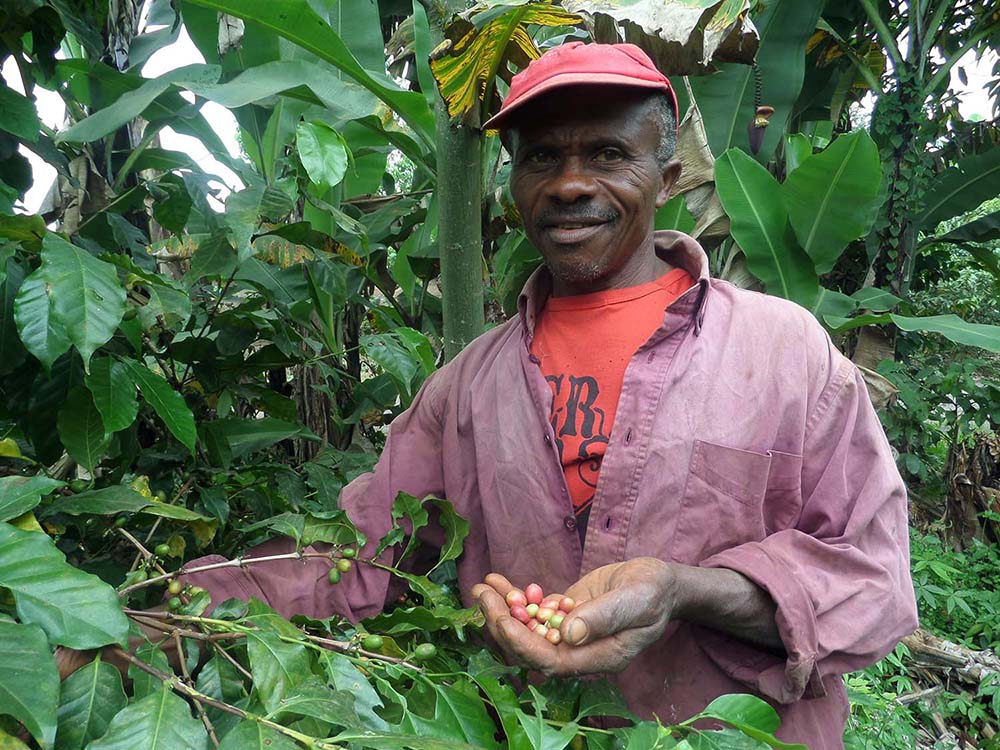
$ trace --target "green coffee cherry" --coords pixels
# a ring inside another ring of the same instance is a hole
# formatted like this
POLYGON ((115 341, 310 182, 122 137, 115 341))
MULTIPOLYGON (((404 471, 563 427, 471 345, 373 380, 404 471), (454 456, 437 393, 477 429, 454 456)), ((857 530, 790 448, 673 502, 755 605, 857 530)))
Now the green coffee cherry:
POLYGON ((352 562, 347 559, 342 558, 336 561, 336 566, 339 571, 343 573, 349 572, 352 568, 352 562))
POLYGON ((182 600, 177 596, 172 596, 168 601, 168 609, 172 611, 176 611, 180 609, 183 605, 182 600))
POLYGON ((341 573, 339 569, 334 567, 329 570, 328 575, 328 581, 332 584, 336 584, 340 582, 341 578, 341 573))
POLYGON ((436 655, 436 647, 430 643, 422 643, 416 647, 413 653, 414 659, 420 661, 426 660, 432 658, 436 655))
POLYGON ((171 550, 170 545, 166 543, 162 543, 157 545, 154 549, 156 555, 161 557, 165 557, 169 555, 171 550))
POLYGON ((176 579, 172 579, 168 584, 167 588, 169 593, 173 595, 179 595, 183 588, 183 585, 180 580, 176 579))
POLYGON ((352 559, 356 557, 357 551, 354 547, 346 547, 341 550, 342 557, 348 559, 352 559))
POLYGON ((384 643, 383 639, 380 635, 370 634, 365 636, 362 642, 362 645, 365 650, 372 651, 377 651, 381 649, 384 643))

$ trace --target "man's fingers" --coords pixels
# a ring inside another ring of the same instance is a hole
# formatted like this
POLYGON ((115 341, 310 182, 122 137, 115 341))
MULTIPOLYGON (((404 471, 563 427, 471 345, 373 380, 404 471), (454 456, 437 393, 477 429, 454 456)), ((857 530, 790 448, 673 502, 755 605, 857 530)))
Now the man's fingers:
POLYGON ((587 644, 616 634, 624 630, 649 626, 655 623, 657 619, 654 605, 643 597, 641 592, 631 587, 618 588, 578 605, 564 620, 560 628, 562 636, 569 644, 576 646, 587 644))
POLYGON ((502 597, 506 597, 507 593, 514 587, 507 578, 500 574, 496 573, 490 573, 484 578, 485 583, 492 587, 502 597))

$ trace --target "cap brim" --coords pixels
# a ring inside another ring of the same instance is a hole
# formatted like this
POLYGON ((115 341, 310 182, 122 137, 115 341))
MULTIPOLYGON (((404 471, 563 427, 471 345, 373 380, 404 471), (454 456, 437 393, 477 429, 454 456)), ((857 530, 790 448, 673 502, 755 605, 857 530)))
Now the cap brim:
POLYGON ((672 102, 676 120, 678 107, 675 94, 670 86, 661 81, 646 81, 634 77, 610 73, 595 74, 591 73, 567 73, 552 77, 536 87, 516 101, 508 105, 482 125, 482 130, 497 130, 509 127, 514 116, 518 114, 526 104, 538 99, 542 95, 559 88, 578 86, 582 87, 605 86, 625 87, 661 91, 667 94, 672 102))

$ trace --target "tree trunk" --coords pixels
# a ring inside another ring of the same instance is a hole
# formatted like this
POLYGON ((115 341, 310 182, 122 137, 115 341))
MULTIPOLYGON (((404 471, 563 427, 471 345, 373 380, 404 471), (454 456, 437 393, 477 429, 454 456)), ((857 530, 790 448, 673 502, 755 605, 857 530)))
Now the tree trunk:
MULTIPOLYGON (((446 359, 451 360, 472 340, 482 332, 485 326, 481 210, 481 134, 475 129, 451 125, 444 101, 438 95, 436 110, 438 229, 443 307, 444 347, 446 359)), ((435 44, 442 40, 444 25, 453 13, 464 9, 464 3, 448 0, 438 7, 441 12, 429 12, 429 19, 435 44)))

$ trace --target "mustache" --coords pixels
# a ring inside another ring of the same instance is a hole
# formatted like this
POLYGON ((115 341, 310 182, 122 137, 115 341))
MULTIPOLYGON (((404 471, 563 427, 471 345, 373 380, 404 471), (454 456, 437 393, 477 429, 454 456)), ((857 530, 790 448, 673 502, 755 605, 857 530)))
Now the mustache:
POLYGON ((541 213, 536 222, 536 226, 543 228, 564 223, 582 222, 597 223, 607 223, 619 219, 619 212, 610 208, 601 209, 589 206, 569 207, 558 209, 548 209, 541 213))

